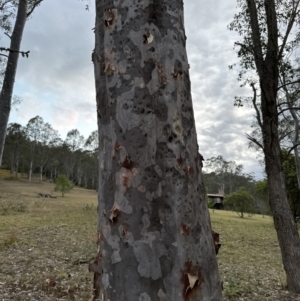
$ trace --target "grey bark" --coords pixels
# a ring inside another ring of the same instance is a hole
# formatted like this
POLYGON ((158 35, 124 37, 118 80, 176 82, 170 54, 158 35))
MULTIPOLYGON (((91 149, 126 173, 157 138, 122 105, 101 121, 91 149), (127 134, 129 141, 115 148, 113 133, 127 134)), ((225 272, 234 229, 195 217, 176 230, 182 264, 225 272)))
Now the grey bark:
POLYGON ((21 42, 27 16, 27 0, 20 0, 19 2, 17 15, 14 28, 11 37, 10 49, 14 50, 14 52, 9 52, 7 61, 7 65, 4 77, 2 89, 0 95, 0 166, 1 166, 6 134, 7 126, 9 118, 11 107, 11 103, 13 90, 17 68, 18 61, 21 42))
POLYGON ((274 0, 264 0, 265 5, 266 19, 268 31, 268 39, 267 52, 264 58, 261 50, 260 35, 255 0, 247 0, 248 7, 249 11, 252 39, 255 52, 255 62, 260 81, 261 95, 261 109, 263 142, 263 146, 269 190, 269 202, 273 214, 275 227, 281 251, 282 259, 287 278, 287 283, 290 290, 300 294, 300 241, 298 232, 288 202, 281 159, 281 154, 278 130, 278 115, 276 101, 279 75, 278 64, 281 58, 278 43, 278 34, 276 10, 274 0))
POLYGON ((95 68, 99 141, 99 187, 98 196, 99 238, 98 243, 99 251, 95 262, 90 264, 90 271, 94 272, 94 300, 169 301, 222 300, 222 295, 208 209, 202 180, 201 161, 198 151, 191 96, 188 63, 185 46, 185 35, 183 21, 183 4, 182 0, 104 1, 96 0, 95 50, 92 55, 95 68))

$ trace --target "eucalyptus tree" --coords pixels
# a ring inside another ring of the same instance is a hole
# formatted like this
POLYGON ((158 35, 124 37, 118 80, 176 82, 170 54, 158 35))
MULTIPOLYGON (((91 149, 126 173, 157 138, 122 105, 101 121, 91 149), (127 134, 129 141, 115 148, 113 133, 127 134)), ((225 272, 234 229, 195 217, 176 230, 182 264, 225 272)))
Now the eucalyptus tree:
POLYGON ((213 173, 213 177, 206 177, 209 178, 213 178, 215 182, 218 186, 218 190, 222 190, 222 192, 226 194, 230 194, 239 188, 245 185, 245 182, 251 182, 251 175, 247 175, 243 173, 243 165, 238 164, 234 161, 228 161, 223 158, 220 154, 219 156, 206 159, 204 164, 204 168, 205 174, 213 173))
POLYGON ((68 132, 65 140, 64 143, 66 147, 64 149, 65 152, 64 157, 64 164, 67 176, 73 181, 77 175, 77 179, 82 173, 81 172, 81 166, 79 161, 82 148, 83 148, 85 140, 84 138, 77 129, 73 129, 68 132), (75 175, 75 166, 77 163, 77 170, 75 175))
POLYGON ((0 28, 3 30, 4 34, 10 38, 10 48, 0 47, 0 55, 5 57, 5 60, 0 62, 3 68, 2 73, 4 77, 1 89, 0 98, 0 167, 1 165, 3 152, 7 127, 11 108, 13 90, 17 69, 19 54, 20 54, 24 57, 28 57, 29 51, 22 51, 20 50, 23 33, 26 21, 26 19, 30 17, 35 9, 43 0, 0 0, 0 19, 1 23, 0 28), (8 51, 8 55, 3 53, 8 51))
POLYGON ((40 133, 38 142, 36 146, 36 156, 37 166, 39 167, 40 175, 40 182, 42 182, 43 178, 44 169, 48 166, 47 165, 51 163, 51 157, 53 154, 53 148, 55 148, 60 145, 60 138, 58 132, 52 128, 52 126, 48 123, 43 123, 42 125, 41 123, 40 133))
POLYGON ((87 165, 90 167, 86 169, 85 176, 85 184, 90 177, 91 180, 91 186, 94 190, 95 187, 97 190, 98 172, 98 165, 99 167, 98 160, 99 143, 98 136, 98 130, 95 130, 90 134, 85 143, 85 148, 88 150, 89 158, 87 165))
POLYGON ((36 149, 38 144, 41 140, 43 133, 42 133, 44 125, 44 121, 42 117, 38 116, 35 117, 30 119, 27 124, 25 129, 25 133, 27 140, 27 144, 28 146, 26 163, 28 167, 28 177, 29 183, 32 179, 32 175, 36 159, 36 149))
POLYGON ((92 55, 95 73, 99 139, 99 171, 98 209, 99 251, 95 262, 90 264, 90 270, 94 272, 94 300, 164 300, 180 301, 187 300, 222 300, 222 296, 215 251, 201 170, 202 158, 198 153, 198 148, 190 89, 189 68, 185 47, 186 39, 183 21, 183 0, 105 1, 96 0, 95 48, 92 55))
POLYGON ((278 114, 277 99, 279 86, 279 70, 286 57, 290 54, 290 51, 299 45, 299 35, 294 33, 299 25, 299 0, 284 0, 280 1, 270 0, 238 0, 239 12, 235 17, 229 28, 236 31, 240 34, 242 41, 236 42, 241 69, 239 79, 245 84, 250 85, 253 91, 253 105, 256 111, 257 121, 261 130, 263 142, 261 146, 263 150, 269 190, 269 202, 273 215, 275 227, 281 251, 282 259, 287 278, 287 283, 290 290, 300 294, 300 242, 299 235, 290 210, 282 165, 278 126, 279 121, 278 114), (257 94, 260 94, 260 106, 257 105, 257 94))
POLYGON ((10 170, 12 176, 14 173, 17 178, 18 176, 18 172, 21 159, 22 146, 24 145, 25 141, 25 131, 23 127, 19 124, 17 123, 12 123, 8 125, 7 132, 7 136, 5 146, 5 150, 3 158, 5 163, 10 167, 10 170))

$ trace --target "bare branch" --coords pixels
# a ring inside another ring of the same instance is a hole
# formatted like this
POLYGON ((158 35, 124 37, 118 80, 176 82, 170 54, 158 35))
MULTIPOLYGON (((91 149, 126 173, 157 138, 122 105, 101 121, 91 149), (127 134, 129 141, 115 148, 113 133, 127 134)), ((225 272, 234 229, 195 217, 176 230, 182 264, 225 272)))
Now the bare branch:
POLYGON ((13 52, 18 53, 19 53, 24 57, 28 58, 30 51, 25 51, 27 52, 23 51, 20 51, 8 48, 2 47, 0 47, 0 51, 5 51, 15 53, 13 52))
POLYGON ((4 32, 6 33, 3 33, 11 39, 11 37, 8 33, 4 32))
POLYGON ((260 142, 255 138, 246 133, 246 135, 247 139, 251 141, 257 145, 257 146, 263 150, 264 150, 264 148, 260 142))
MULTIPOLYGON (((299 4, 300 0, 298 0, 293 8, 293 9, 290 20, 289 21, 285 35, 283 39, 283 42, 279 50, 278 59, 280 61, 283 54, 284 49, 286 45, 289 35, 295 22, 296 17, 297 15, 297 11, 299 4)), ((293 4, 295 3, 293 0, 293 4)))
POLYGON ((280 89, 285 87, 289 85, 295 84, 296 83, 300 83, 300 79, 299 79, 297 80, 296 80, 292 82, 285 83, 285 84, 278 87, 277 90, 281 90, 280 89))
POLYGON ((27 18, 32 14, 34 10, 43 0, 40 0, 36 1, 34 5, 33 5, 31 9, 27 14, 27 18))
POLYGON ((253 92, 254 96, 253 94, 252 102, 256 112, 256 118, 261 129, 262 131, 262 123, 261 119, 260 112, 257 106, 256 99, 257 93, 254 83, 251 84, 251 85, 253 92))
POLYGON ((291 110, 300 110, 300 107, 288 107, 284 109, 283 109, 277 113, 279 114, 277 115, 279 115, 286 111, 291 110))
POLYGON ((248 46, 244 44, 239 42, 235 42, 234 45, 241 46, 239 47, 243 48, 249 52, 253 55, 255 55, 254 50, 249 47, 248 46))
POLYGON ((262 75, 263 69, 263 62, 264 62, 262 50, 261 40, 261 36, 259 26, 257 11, 256 4, 255 0, 247 0, 247 2, 250 18, 251 34, 253 43, 254 51, 254 55, 255 61, 257 68, 258 73, 262 75))
POLYGON ((293 145, 293 148, 292 146, 288 152, 288 155, 296 148, 300 145, 300 143, 296 143, 298 144, 293 145))

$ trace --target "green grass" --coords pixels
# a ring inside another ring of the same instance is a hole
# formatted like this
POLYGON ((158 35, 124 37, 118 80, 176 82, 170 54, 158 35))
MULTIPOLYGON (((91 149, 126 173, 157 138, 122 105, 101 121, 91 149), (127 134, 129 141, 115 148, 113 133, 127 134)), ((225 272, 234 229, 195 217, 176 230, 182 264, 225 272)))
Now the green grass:
MULTIPOLYGON (((87 263, 80 263, 91 259, 96 253, 96 246, 93 239, 97 226, 97 196, 95 191, 76 188, 62 198, 59 193, 55 199, 37 197, 39 192, 53 194, 54 184, 48 182, 38 183, 38 179, 29 184, 25 179, 16 181, 5 181, 6 173, 0 169, 0 299, 29 301, 40 300, 89 300, 91 294, 92 274, 88 273, 87 263)), ((272 219, 258 215, 242 219, 232 212, 213 210, 211 214, 213 229, 219 232, 222 246, 218 256, 220 273, 224 284, 224 300, 246 300, 267 301, 280 300, 287 301, 300 299, 300 298, 285 291, 285 277, 281 262, 279 248, 272 219)))

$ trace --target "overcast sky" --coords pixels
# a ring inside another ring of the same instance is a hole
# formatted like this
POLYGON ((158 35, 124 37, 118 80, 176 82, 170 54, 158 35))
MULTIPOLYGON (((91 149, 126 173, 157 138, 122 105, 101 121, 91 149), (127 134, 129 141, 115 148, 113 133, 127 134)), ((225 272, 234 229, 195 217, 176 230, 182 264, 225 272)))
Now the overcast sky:
MULTIPOLYGON (((36 11, 26 25, 21 48, 25 51, 30 50, 30 55, 28 59, 20 57, 14 93, 23 99, 23 103, 11 112, 10 121, 26 125, 29 119, 38 115, 60 132, 62 139, 65 139, 67 132, 76 128, 87 138, 90 133, 97 128, 93 66, 91 59, 91 54, 94 47, 94 35, 92 30, 95 20, 94 1, 64 0, 45 0, 36 11), (86 3, 90 5, 89 12, 85 10, 86 3)), ((233 106, 234 95, 246 95, 250 90, 240 87, 236 79, 237 75, 236 71, 229 70, 228 65, 239 62, 232 47, 238 36, 226 29, 236 11, 236 0, 185 0, 185 23, 187 39, 187 46, 192 86, 192 93, 200 153, 206 158, 221 155, 227 160, 232 160, 244 165, 244 169, 246 173, 254 172, 257 178, 263 177, 262 169, 256 158, 258 154, 248 148, 248 142, 244 134, 252 132, 250 127, 254 112, 247 108, 237 108, 233 106)), ((1 42, 7 46, 7 39, 3 36, 1 42)))

